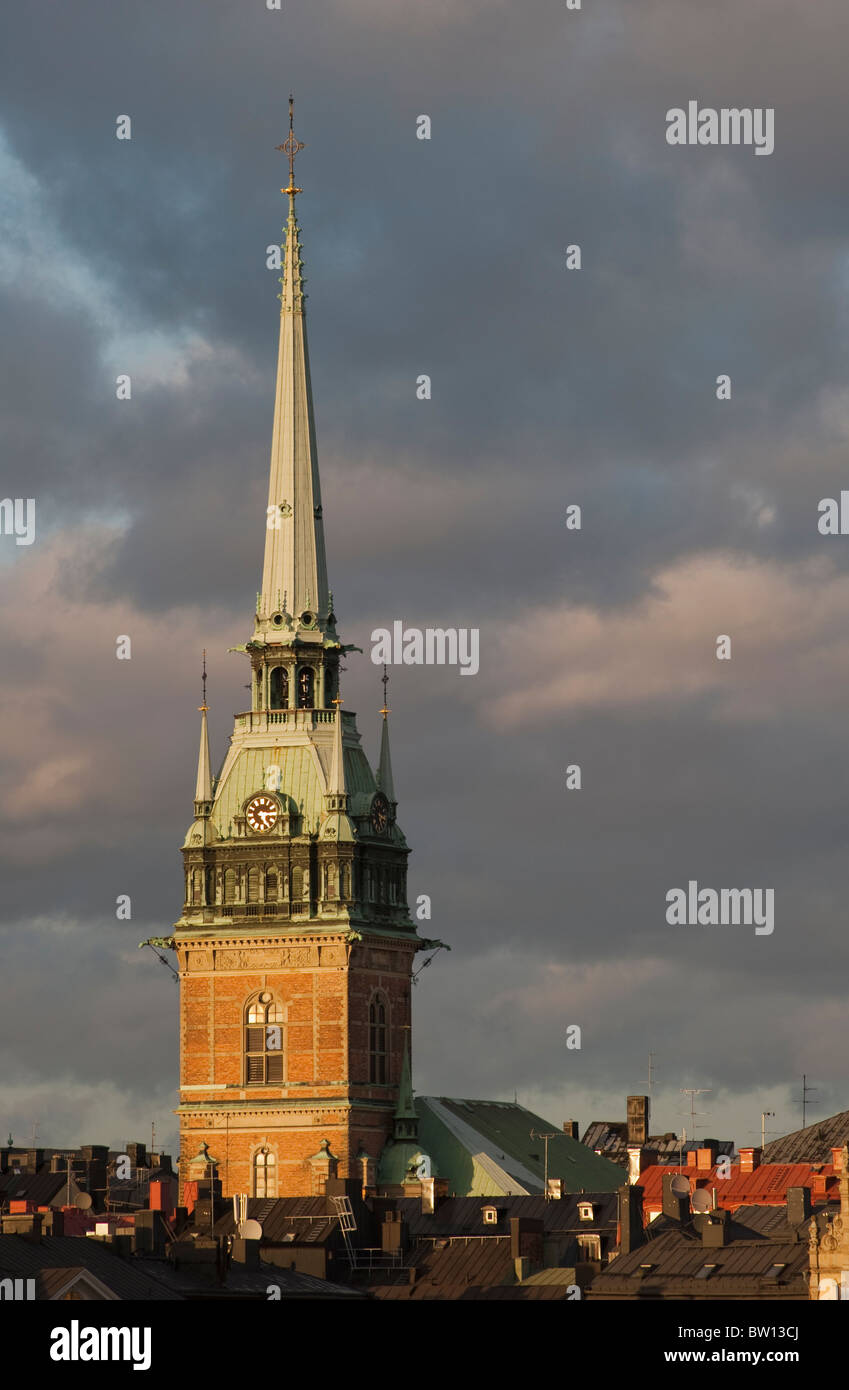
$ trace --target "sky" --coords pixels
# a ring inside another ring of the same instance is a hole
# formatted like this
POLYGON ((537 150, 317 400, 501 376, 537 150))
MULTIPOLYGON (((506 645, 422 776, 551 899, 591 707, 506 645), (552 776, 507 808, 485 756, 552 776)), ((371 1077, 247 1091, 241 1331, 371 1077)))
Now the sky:
POLYGON ((0 1137, 52 1145, 156 1139, 176 1155, 177 985, 141 940, 169 933, 182 908, 181 844, 192 815, 202 648, 207 648, 214 762, 221 763, 247 672, 228 648, 248 640, 262 565, 278 306, 266 249, 282 237, 288 92, 295 92, 300 218, 329 572, 342 639, 365 649, 348 659, 344 697, 376 762, 382 694, 369 636, 379 626, 478 628, 481 671, 407 665, 391 669, 393 759, 400 820, 411 847, 409 896, 432 896, 431 935, 447 942, 414 988, 414 1083, 418 1093, 520 1100, 553 1123, 624 1118, 627 1094, 651 1090, 653 1131, 682 1131, 708 1136, 749 1144, 799 1128, 804 1073, 810 1122, 849 1107, 845 1042, 847 984, 849 537, 820 534, 818 504, 849 487, 849 141, 844 80, 849 14, 842 0, 586 0, 578 12, 558 0, 294 0, 278 12, 259 0, 79 0, 44 11, 16 0, 7 7, 0 88, 2 497, 36 499, 34 543, 0 534, 0 1137), (774 109, 775 149, 669 145, 666 111, 699 105, 774 109), (774 890, 775 930, 667 923, 666 893, 688 884, 774 890), (717 635, 731 637, 731 660, 716 660, 717 635), (120 635, 132 638, 132 660, 115 659, 120 635), (121 894, 132 898, 131 921, 115 918, 121 894), (120 374, 132 377, 132 399, 115 396, 120 374), (416 398, 419 375, 431 376, 431 400, 416 398))

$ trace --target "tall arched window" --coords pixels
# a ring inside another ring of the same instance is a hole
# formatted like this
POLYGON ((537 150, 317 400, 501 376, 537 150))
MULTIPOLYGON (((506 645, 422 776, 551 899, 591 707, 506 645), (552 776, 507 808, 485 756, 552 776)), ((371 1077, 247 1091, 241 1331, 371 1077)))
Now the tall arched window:
POLYGON ((248 1006, 245 1027, 245 1082, 249 1085, 261 1085, 282 1083, 284 1074, 283 1026, 284 1014, 282 1006, 265 993, 248 1006))
POLYGON ((260 871, 258 867, 254 866, 249 869, 247 877, 247 902, 251 903, 255 903, 259 901, 260 876, 260 871))
POLYGON ((292 900, 297 901, 301 900, 303 896, 304 877, 303 870, 300 866, 296 866, 292 872, 292 900))
POLYGON ((255 1155, 253 1164, 254 1174, 253 1186, 254 1190, 253 1196, 266 1198, 277 1197, 277 1172, 276 1157, 268 1148, 263 1148, 255 1155))
POLYGON ((278 876, 276 868, 271 868, 266 871, 265 890, 265 901, 271 903, 276 903, 278 899, 278 876))
POLYGON ((341 893, 342 900, 349 900, 351 896, 351 869, 349 864, 343 864, 340 871, 341 893))
POLYGON ((274 667, 270 673, 270 709, 283 709, 288 707, 288 671, 283 667, 274 667))
POLYGON ((334 863, 326 865, 326 897, 331 900, 337 899, 337 867, 334 863))
POLYGON ((224 903, 231 903, 235 902, 236 890, 236 876, 235 871, 231 868, 227 868, 224 874, 224 903))
POLYGON ((203 879, 203 874, 201 869, 198 868, 193 871, 192 878, 192 903, 199 905, 202 901, 203 879))
POLYGON ((385 1002, 381 996, 376 996, 371 1002, 369 1009, 369 1081, 375 1084, 385 1084, 387 1077, 387 1011, 385 1002))
POLYGON ((298 675, 298 707, 304 709, 312 709, 314 705, 314 672, 312 668, 304 666, 300 668, 298 675))

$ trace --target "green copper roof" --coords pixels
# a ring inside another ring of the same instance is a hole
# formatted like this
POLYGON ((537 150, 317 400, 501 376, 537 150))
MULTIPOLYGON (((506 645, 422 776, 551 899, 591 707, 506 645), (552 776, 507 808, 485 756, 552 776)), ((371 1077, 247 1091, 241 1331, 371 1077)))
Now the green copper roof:
MULTIPOLYGON (((266 767, 272 762, 281 768, 280 794, 290 798, 290 813, 303 813, 310 831, 316 830, 324 812, 325 779, 329 778, 332 749, 328 738, 328 748, 319 750, 314 742, 260 747, 242 747, 233 761, 227 760, 216 792, 212 821, 220 835, 226 839, 234 816, 240 813, 246 799, 263 788, 266 767), (322 766, 322 754, 328 766, 322 766)), ((362 748, 344 749, 345 777, 352 813, 361 814, 368 810, 375 791, 374 778, 362 748)))
POLYGON ((623 1184, 623 1170, 563 1133, 559 1127, 515 1103, 421 1096, 415 1101, 419 1117, 418 1147, 431 1157, 434 1170, 449 1181, 449 1191, 457 1195, 496 1196, 522 1192, 541 1193, 545 1185, 544 1139, 530 1136, 530 1131, 557 1134, 548 1143, 548 1177, 563 1179, 564 1191, 614 1191, 623 1184))

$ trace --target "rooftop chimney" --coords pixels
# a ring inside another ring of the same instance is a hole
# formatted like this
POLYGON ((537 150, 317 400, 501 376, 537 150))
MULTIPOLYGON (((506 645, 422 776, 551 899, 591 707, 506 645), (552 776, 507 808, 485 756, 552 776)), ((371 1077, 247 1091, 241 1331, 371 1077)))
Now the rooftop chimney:
POLYGON ((689 1186, 686 1194, 678 1195, 671 1189, 673 1181, 681 1178, 682 1174, 675 1172, 668 1172, 663 1174, 662 1181, 662 1211, 664 1215, 682 1224, 689 1221, 690 1213, 690 1201, 689 1186))
POLYGON ((231 1259, 233 1264, 248 1268, 260 1268, 260 1249, 261 1241, 257 1239, 249 1239, 237 1237, 232 1240, 231 1259))
POLYGON ((703 1247, 718 1247, 727 1245, 729 1230, 729 1212, 724 1209, 717 1209, 704 1215, 701 1231, 703 1247))
POLYGON ((644 1189, 638 1185, 626 1185, 619 1189, 618 1200, 619 1222, 619 1248, 621 1254, 628 1254, 645 1242, 645 1236, 642 1215, 644 1189))
POLYGON ((786 1196, 786 1217, 788 1225, 797 1226, 811 1217, 811 1190, 806 1186, 788 1188, 786 1196))
POLYGON ((632 1145, 643 1145, 647 1142, 649 1135, 649 1112, 650 1102, 648 1096, 628 1096, 627 1101, 627 1144, 632 1145))
POLYGON ((843 1172, 843 1150, 842 1146, 832 1146, 831 1151, 832 1158, 831 1160, 836 1174, 843 1172))
POLYGON ((563 1122, 563 1132, 571 1138, 575 1140, 579 1140, 579 1122, 571 1119, 563 1122))
POLYGON ((741 1173, 752 1172, 761 1165, 762 1157, 762 1149, 758 1147, 740 1148, 739 1155, 741 1173))

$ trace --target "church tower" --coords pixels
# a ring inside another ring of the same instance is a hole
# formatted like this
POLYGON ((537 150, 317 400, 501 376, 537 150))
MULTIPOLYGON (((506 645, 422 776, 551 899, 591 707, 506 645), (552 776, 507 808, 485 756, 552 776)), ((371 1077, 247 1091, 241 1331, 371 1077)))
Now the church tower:
POLYGON ((294 158, 302 144, 293 137, 291 99, 289 137, 281 149, 289 156, 288 215, 284 244, 279 343, 263 570, 251 638, 243 648, 251 670, 251 708, 238 714, 219 777, 212 779, 204 687, 194 818, 184 842, 185 904, 173 936, 180 972, 180 1149, 185 1161, 200 1150, 214 1154, 224 1193, 262 1197, 320 1194, 328 1175, 368 1180, 394 1127, 410 1031, 410 989, 413 955, 421 947, 405 899, 408 847, 397 821, 385 697, 379 763, 374 773, 362 748, 354 714, 343 709, 339 661, 350 648, 341 642, 328 583, 306 333, 300 234, 295 205, 294 158))

